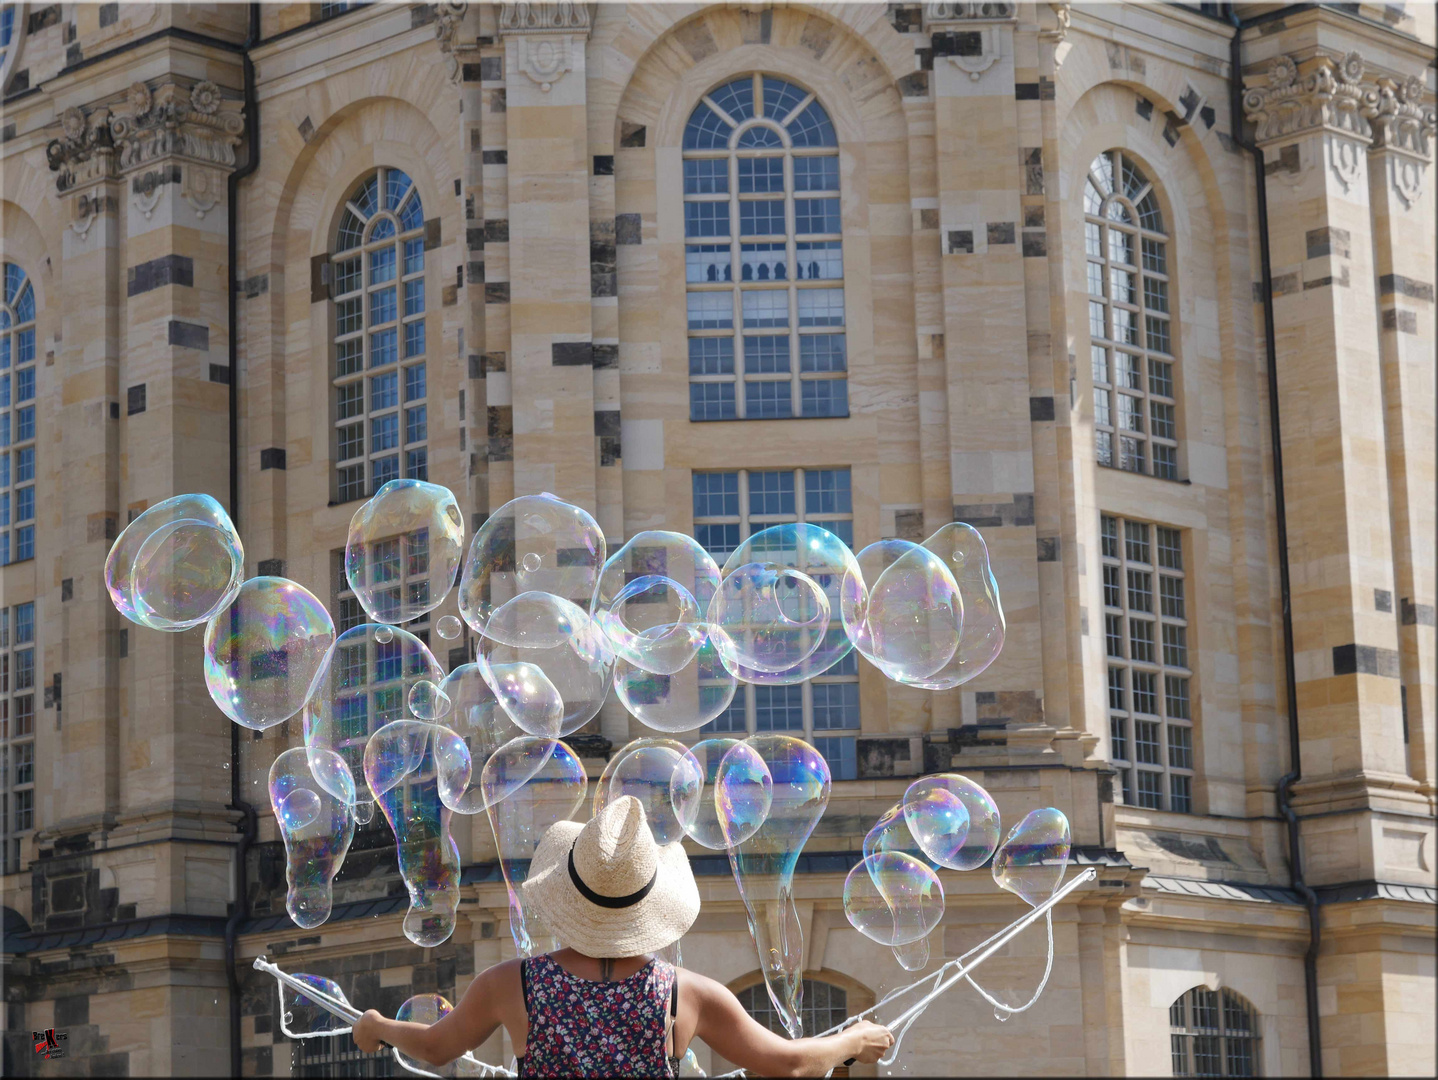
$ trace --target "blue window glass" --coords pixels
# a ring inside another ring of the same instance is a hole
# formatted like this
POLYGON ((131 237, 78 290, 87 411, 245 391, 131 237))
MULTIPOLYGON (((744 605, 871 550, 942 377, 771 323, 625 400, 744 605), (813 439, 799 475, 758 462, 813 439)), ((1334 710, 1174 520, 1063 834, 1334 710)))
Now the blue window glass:
POLYGON ((732 281, 732 261, 730 248, 727 244, 703 244, 686 246, 686 281, 691 283, 732 281))
POLYGON ((793 84, 783 80, 765 76, 762 81, 763 109, 764 116, 781 122, 800 105, 809 93, 793 84))
POLYGON ((815 747, 824 757, 829 766, 832 778, 836 780, 857 780, 856 739, 852 737, 828 737, 817 737, 813 740, 815 747))
POLYGON ((689 338, 689 371, 691 375, 711 375, 732 374, 734 369, 734 342, 732 338, 689 338))
MULTIPOLYGON (((786 232, 783 199, 747 201, 740 203, 740 232, 742 236, 759 236, 782 235, 786 232)), ((685 206, 703 206, 710 205, 700 203, 685 206)))
POLYGON ((0 447, 8 447, 11 443, 11 413, 7 413, 0 414, 0 447))
POLYGON ((24 526, 15 530, 16 544, 16 550, 15 557, 16 561, 22 561, 34 558, 34 526, 24 526))
POLYGON ((749 473, 749 512, 751 516, 766 515, 785 515, 792 516, 796 513, 795 490, 795 480, 793 471, 754 471, 749 473))
POLYGON ((398 404, 398 373, 394 371, 371 377, 371 409, 376 410, 392 407, 398 404))
MULTIPOLYGON (((396 249, 392 247, 386 247, 375 251, 370 254, 370 284, 379 284, 394 280, 396 273, 396 249)), ((354 260, 354 266, 358 268, 358 260, 354 260)), ((354 287, 358 287, 357 280, 354 287)))
POLYGON ((16 374, 16 401, 21 403, 35 399, 35 377, 36 373, 34 368, 21 369, 16 374))
POLYGON ((27 487, 15 491, 16 522, 24 522, 34 519, 35 505, 35 487, 27 487))
POLYGON ((805 471, 805 515, 824 514, 847 514, 852 512, 851 483, 850 469, 809 470, 805 471))
POLYGON ((406 409, 406 443, 420 442, 427 439, 427 407, 423 405, 417 407, 406 409))
POLYGON ((844 334, 829 334, 825 335, 801 335, 799 343, 800 349, 800 371, 804 373, 837 372, 846 370, 846 342, 844 334))
POLYGON ((370 334, 370 367, 377 367, 392 363, 397 360, 397 331, 393 327, 370 334))
POLYGON ((736 418, 735 393, 733 383, 690 383, 690 420, 700 421, 731 420, 736 418))
POLYGON ((728 160, 723 158, 711 159, 685 160, 684 165, 686 194, 726 194, 729 190, 728 160))
POLYGON ((17 645, 34 642, 35 608, 33 601, 15 606, 15 641, 17 645))
POLYGON ((745 696, 741 689, 727 708, 714 719, 700 729, 701 734, 707 735, 737 733, 742 737, 747 731, 746 719, 745 696))
POLYGON ((686 295, 688 326, 690 330, 709 329, 730 329, 733 325, 733 295, 727 291, 720 292, 691 292, 686 295))
POLYGON ((399 441, 399 420, 398 415, 393 413, 371 419, 371 451, 381 451, 397 448, 399 441))
POLYGON ((837 191, 839 187, 839 158, 832 155, 817 157, 795 157, 794 162, 794 188, 796 192, 807 191, 837 191))
POLYGON ((780 281, 787 280, 787 245, 781 241, 767 243, 746 243, 741 245, 741 281, 780 281))
POLYGON ((420 199, 416 193, 404 206, 401 210, 399 216, 402 229, 407 232, 420 228, 423 224, 423 213, 420 199))
POLYGON ((847 379, 832 379, 830 380, 805 380, 801 382, 801 415, 807 417, 846 417, 849 413, 847 390, 847 379))
POLYGON ((35 438, 35 406, 29 406, 15 411, 16 423, 16 441, 25 441, 35 438))
POLYGON ((0 455, 0 487, 5 487, 10 485, 10 456, 7 452, 0 455))
POLYGON ((725 557, 740 545, 740 527, 736 522, 726 524, 695 524, 695 539, 722 564, 725 557))
POLYGON ((761 157, 759 158, 741 158, 738 162, 738 174, 739 190, 741 194, 760 193, 781 193, 784 189, 783 157, 761 157))
POLYGON ((406 452, 406 476, 411 479, 427 480, 427 448, 420 448, 406 452))
POLYGON ((372 464, 372 490, 376 491, 386 483, 399 477, 399 460, 397 455, 376 459, 372 464))
POLYGON ((737 124, 754 117, 755 108, 752 76, 744 76, 710 92, 708 97, 737 124))
POLYGON ((777 419, 788 418, 793 415, 792 404, 792 388, 789 382, 766 381, 762 382, 745 382, 745 405, 747 417, 751 419, 777 419))
POLYGON ((0 406, 9 406, 11 403, 11 379, 9 375, 0 376, 0 406))
POLYGON ((736 143, 736 148, 743 149, 780 149, 783 145, 782 139, 777 132, 767 126, 757 125, 745 130, 740 136, 736 143))
POLYGON ((821 199, 795 199, 795 234, 833 234, 841 232, 840 202, 838 198, 825 198, 821 199))
POLYGON ((707 517, 739 516, 739 477, 737 472, 694 473, 692 480, 693 500, 693 514, 696 519, 707 517))
POLYGON ((778 336, 764 335, 746 337, 744 341, 745 373, 775 373, 788 372, 790 368, 790 350, 789 337, 785 335, 778 336))
POLYGON ((418 320, 414 322, 405 324, 405 347, 404 354, 406 358, 425 354, 426 348, 426 326, 424 320, 418 320))
POLYGON ((343 461, 362 456, 364 452, 364 427, 363 422, 344 426, 337 429, 337 460, 343 461))
POLYGON ((760 685, 755 687, 755 730, 759 732, 774 731, 803 731, 802 685, 780 686, 760 685))
POLYGON ((733 129, 711 109, 701 102, 694 110, 686 126, 683 141, 683 149, 688 150, 722 149, 727 146, 729 137, 733 129))
POLYGON ((360 371, 362 367, 362 358, 363 338, 356 337, 345 341, 336 343, 336 375, 343 376, 354 374, 360 371))
POLYGON ((424 293, 424 283, 422 278, 404 282, 404 312, 407 317, 419 314, 425 310, 424 293))
POLYGON ((8 526, 10 523, 10 492, 0 492, 0 526, 8 526))
POLYGON ((813 729, 818 730, 832 730, 855 729, 859 728, 859 684, 854 682, 842 683, 814 683, 811 688, 813 699, 813 729))
POLYGON ((7 565, 11 562, 10 554, 11 546, 10 544, 11 538, 9 531, 0 533, 0 566, 7 565))
POLYGON ((393 219, 385 217, 378 220, 374 225, 369 238, 371 242, 392 239, 396 234, 396 228, 393 219))
POLYGON ((837 146, 837 137, 826 111, 816 101, 807 106, 787 127, 794 147, 828 147, 837 146))
POLYGON ((397 318, 397 307, 396 292, 394 287, 377 290, 370 294, 369 316, 371 324, 378 324, 393 321, 397 318))
POLYGON ((15 483, 22 483, 33 480, 35 475, 35 448, 27 447, 15 451, 16 471, 15 483))
POLYGON ((405 401, 410 402, 426 398, 427 388, 426 365, 421 363, 404 368, 405 374, 405 401))
POLYGON ((406 275, 423 271, 424 246, 422 237, 404 241, 404 271, 406 275))
POLYGON ((386 172, 386 178, 384 208, 392 211, 398 208, 401 202, 412 186, 412 182, 409 176, 399 169, 389 168, 386 172))
POLYGON ((685 202, 685 237, 713 237, 728 236, 730 232, 730 205, 726 202, 685 202))

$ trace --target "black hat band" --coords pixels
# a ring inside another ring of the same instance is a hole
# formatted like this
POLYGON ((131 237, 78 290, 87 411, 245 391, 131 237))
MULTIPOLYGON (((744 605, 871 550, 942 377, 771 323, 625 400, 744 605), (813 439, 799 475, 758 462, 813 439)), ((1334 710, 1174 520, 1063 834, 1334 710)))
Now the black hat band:
POLYGON ((648 883, 636 892, 623 896, 613 897, 600 894, 591 889, 581 878, 576 868, 574 858, 574 846, 572 843, 568 857, 568 873, 571 881, 584 899, 597 906, 609 909, 620 909, 636 905, 648 895, 656 883, 658 869, 657 865, 648 883))

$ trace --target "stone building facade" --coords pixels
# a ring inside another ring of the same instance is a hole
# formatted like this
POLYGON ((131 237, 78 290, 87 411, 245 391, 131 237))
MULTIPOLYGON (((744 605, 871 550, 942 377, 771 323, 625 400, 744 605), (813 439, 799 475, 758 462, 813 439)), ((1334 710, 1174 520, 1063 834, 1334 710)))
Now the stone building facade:
MULTIPOLYGON (((382 831, 360 832, 325 926, 301 932, 283 914, 283 856, 264 790, 269 763, 300 731, 237 732, 205 696, 198 635, 139 632, 111 608, 101 569, 112 538, 138 511, 176 493, 206 490, 234 508, 250 572, 292 576, 354 618, 334 562, 358 499, 389 476, 423 476, 454 489, 473 526, 514 495, 549 490, 592 509, 613 544, 646 527, 694 532, 719 551, 765 521, 813 519, 861 545, 968 520, 986 535, 1009 623, 1003 656, 970 685, 937 695, 895 686, 863 663, 796 691, 747 690, 719 728, 789 730, 816 741, 838 779, 797 877, 811 1027, 864 1006, 906 974, 845 922, 840 890, 867 828, 924 771, 961 770, 993 791, 1006 822, 1048 804, 1072 819, 1076 862, 1100 871, 1054 917, 1055 969, 1040 1006, 1005 1023, 971 990, 941 998, 908 1037, 916 1074, 1305 1074, 1315 1048, 1328 1075, 1434 1072, 1435 675, 1433 9, 1424 5, 751 4, 5 4, 0 246, 5 266, 0 359, 0 725, 3 729, 5 1074, 224 1074, 323 1075, 342 1050, 282 1036, 272 987, 247 969, 257 953, 336 978, 357 1003, 392 1009, 413 992, 462 993, 473 972, 514 952, 485 819, 454 819, 466 873, 459 930, 429 951, 402 938, 403 890, 382 831), (65 1059, 37 1057, 30 1035, 65 1031, 65 1059)), ((705 906, 683 955, 765 1012, 754 953, 725 860, 694 850, 705 906)), ((932 948, 935 964, 1017 916, 1021 906, 981 872, 946 874, 947 912, 932 948)), ((1040 978, 1043 942, 1036 932, 987 965, 982 982, 1016 1004, 1040 978)), ((575 745, 596 777, 607 750, 643 732, 613 700, 575 745)), ((508 1062, 498 1034, 479 1053, 508 1062)))

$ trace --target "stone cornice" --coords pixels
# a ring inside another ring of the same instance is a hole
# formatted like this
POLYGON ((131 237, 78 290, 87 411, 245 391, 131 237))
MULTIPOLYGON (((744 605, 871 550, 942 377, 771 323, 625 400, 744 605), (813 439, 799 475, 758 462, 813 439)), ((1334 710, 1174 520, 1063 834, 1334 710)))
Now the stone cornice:
POLYGON ((1430 159, 1431 140, 1438 125, 1438 116, 1434 109, 1423 105, 1424 85, 1421 77, 1414 75, 1400 84, 1390 78, 1378 79, 1375 99, 1371 104, 1370 121, 1374 134, 1374 150, 1388 150, 1420 158, 1426 163, 1430 159))
POLYGON ((977 22, 1014 22, 1017 17, 1017 3, 1009 2, 941 2, 924 4, 923 19, 925 28, 952 23, 971 24, 977 22))
POLYGON ((1298 64, 1289 56, 1279 56, 1272 61, 1267 72, 1267 85, 1248 89, 1243 98, 1244 111, 1256 126, 1256 141, 1261 145, 1318 131, 1329 131, 1365 143, 1370 142, 1372 134, 1368 116, 1371 107, 1370 94, 1376 102, 1374 88, 1363 86, 1364 63, 1359 53, 1351 52, 1339 60, 1324 55, 1306 63, 1307 71, 1302 73, 1298 64))
POLYGON ((498 32, 502 35, 545 33, 588 34, 592 26, 590 4, 569 2, 520 2, 500 4, 498 32))

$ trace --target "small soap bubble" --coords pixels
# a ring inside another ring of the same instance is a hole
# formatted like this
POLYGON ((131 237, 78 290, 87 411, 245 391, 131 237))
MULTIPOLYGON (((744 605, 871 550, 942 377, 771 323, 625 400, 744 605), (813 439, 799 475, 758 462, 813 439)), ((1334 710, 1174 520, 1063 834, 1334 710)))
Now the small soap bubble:
POLYGON ((602 530, 589 513, 547 493, 516 498, 492 513, 476 533, 465 558, 459 588, 459 614, 470 627, 483 635, 494 611, 519 594, 532 591, 549 593, 589 609, 607 553, 602 530))
POLYGON ((312 928, 325 922, 331 913, 333 900, 332 883, 341 866, 354 835, 353 809, 356 791, 348 768, 338 756, 328 751, 296 747, 279 753, 269 771, 269 795, 286 853, 286 909, 293 921, 302 928, 312 928), (315 768, 325 779, 321 784, 315 768))
POLYGON ((410 714, 419 720, 431 722, 438 721, 447 714, 451 706, 451 700, 446 692, 434 682, 422 679, 414 683, 409 691, 407 701, 410 714))
MULTIPOLYGON (((283 982, 277 980, 280 1003, 281 1029, 286 1036, 297 1039, 349 1034, 351 1026, 310 998, 283 982)), ((328 978, 306 973, 295 973, 291 977, 348 1006, 348 1001, 338 984, 328 978)))
POLYGON ((1011 1014, 1000 1009, 996 1008, 994 1014, 995 1019, 1000 1022, 1006 1022, 1009 1018, 1011 1014))
POLYGON ((335 638, 334 624, 323 604, 305 588, 283 577, 258 577, 245 581, 228 606, 217 612, 206 626, 204 638, 204 676, 212 700, 227 716, 244 727, 261 730, 278 724, 299 712, 310 697, 335 638))
POLYGON ((696 819, 704 785, 702 768, 687 746, 674 740, 658 738, 643 738, 632 741, 610 758, 597 784, 593 811, 596 815, 610 802, 624 796, 634 796, 644 807, 647 821, 657 843, 664 845, 680 841, 696 819))
POLYGON ((445 615, 438 619, 436 626, 436 631, 441 638, 448 640, 453 640, 458 638, 462 632, 463 625, 460 619, 453 615, 445 615))
POLYGON ((1062 880, 1070 856, 1071 838, 1069 821, 1061 811, 1048 807, 1033 810, 1011 831, 994 856, 992 867, 993 878, 1000 887, 1015 894, 1036 907, 1051 897, 1062 880))
POLYGON ((958 645, 948 663, 926 678, 905 677, 897 681, 927 689, 949 689, 970 681, 994 662, 1003 646, 1006 628, 997 582, 992 572, 986 544, 976 529, 962 522, 953 522, 942 527, 922 545, 943 560, 953 576, 963 598, 963 622, 958 645))
POLYGON ((926 776, 915 781, 906 791, 904 802, 910 830, 928 858, 937 865, 958 870, 968 870, 984 865, 997 848, 1000 835, 1000 815, 992 798, 983 787, 962 775, 949 773, 926 776), (942 791, 961 802, 967 815, 967 827, 962 837, 957 836, 958 817, 946 800, 932 798, 935 791, 942 791))
POLYGON ((371 620, 377 623, 405 623, 420 617, 442 604, 451 589, 463 555, 463 519, 454 496, 446 487, 412 479, 389 480, 355 512, 350 524, 345 553, 345 577, 359 602, 371 620))
POLYGON ((670 674, 655 674, 616 656, 613 668, 613 688, 621 703, 638 719, 648 727, 668 733, 693 731, 712 721, 730 707, 739 683, 725 666, 711 637, 704 632, 698 649, 689 663, 680 671, 670 674))
POLYGON ((375 632, 375 640, 382 644, 388 644, 394 639, 394 629, 387 625, 380 625, 375 632))
POLYGON ((866 856, 847 876, 843 896, 844 909, 849 922, 864 935, 883 945, 900 946, 926 938, 942 918, 944 911, 944 894, 937 875, 921 861, 900 851, 885 851, 866 856))
POLYGON ((759 755, 744 742, 730 738, 712 738, 697 743, 689 749, 702 770, 706 787, 693 820, 685 827, 689 836, 704 847, 714 850, 726 850, 732 837, 735 844, 751 836, 767 817, 772 798, 772 778, 759 755), (731 750, 736 754, 727 771, 721 820, 721 793, 718 783, 720 766, 731 750))
POLYGON ((209 495, 189 494, 167 499, 137 516, 114 542, 105 562, 105 585, 115 606, 129 621, 154 629, 176 632, 207 622, 232 602, 244 580, 244 551, 239 537, 225 509, 209 495))
POLYGON ((854 624, 844 624, 857 649, 887 676, 900 681, 928 678, 949 664, 959 644, 963 619, 963 606, 957 583, 942 559, 930 550, 904 540, 890 538, 864 548, 856 558, 867 585, 867 595, 857 611, 862 617, 854 624))

